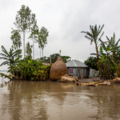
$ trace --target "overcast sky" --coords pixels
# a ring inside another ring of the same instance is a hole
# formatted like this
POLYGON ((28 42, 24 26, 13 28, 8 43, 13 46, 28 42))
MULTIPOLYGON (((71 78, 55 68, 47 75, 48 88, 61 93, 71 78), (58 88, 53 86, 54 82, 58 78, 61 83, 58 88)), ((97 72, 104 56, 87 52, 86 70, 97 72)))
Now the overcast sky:
MULTIPOLYGON (((105 25, 103 29, 105 33, 102 40, 106 41, 106 37, 105 36, 111 37, 115 31, 117 41, 120 37, 120 13, 119 15, 120 7, 120 1, 118 0, 0 0, 0 46, 3 45, 8 50, 9 50, 12 44, 12 42, 10 38, 11 34, 11 28, 15 28, 13 22, 15 22, 15 18, 17 13, 20 9, 23 4, 27 6, 31 9, 32 13, 36 13, 37 24, 40 29, 43 25, 49 32, 48 43, 45 48, 44 50, 44 54, 45 56, 49 56, 50 54, 59 53, 59 50, 61 50, 61 55, 65 55, 69 56, 73 59, 77 59, 83 62, 90 56, 90 53, 95 53, 95 45, 93 44, 91 45, 89 40, 88 40, 83 36, 86 35, 80 32, 83 31, 89 31, 89 25, 96 25, 94 24, 101 25, 105 25)), ((40 51, 38 47, 38 44, 36 42, 35 47, 35 58, 38 58, 40 55, 40 51)), ((27 37, 30 33, 27 33, 26 40, 26 42, 30 41, 32 45, 32 41, 27 37)), ((0 69, 4 69, 8 68, 6 66, 2 66, 0 69)), ((0 65, 2 61, 3 60, 0 60, 0 65)), ((1 49, 0 47, 0 51, 1 53, 1 49)))

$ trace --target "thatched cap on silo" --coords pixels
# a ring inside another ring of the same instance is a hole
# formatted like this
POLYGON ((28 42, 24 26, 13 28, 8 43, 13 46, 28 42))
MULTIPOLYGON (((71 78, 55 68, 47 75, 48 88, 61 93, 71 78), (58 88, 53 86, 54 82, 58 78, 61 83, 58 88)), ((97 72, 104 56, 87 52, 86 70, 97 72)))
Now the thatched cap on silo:
POLYGON ((63 61, 61 57, 58 57, 57 61, 53 64, 52 65, 51 69, 50 70, 50 79, 60 79, 61 77, 62 76, 66 74, 67 74, 67 69, 66 65, 63 61))

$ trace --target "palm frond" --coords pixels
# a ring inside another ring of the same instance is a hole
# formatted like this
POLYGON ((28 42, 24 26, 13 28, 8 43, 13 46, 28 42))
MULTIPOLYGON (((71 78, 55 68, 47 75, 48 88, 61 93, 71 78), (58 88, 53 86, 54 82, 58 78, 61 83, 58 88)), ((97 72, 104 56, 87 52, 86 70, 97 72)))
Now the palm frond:
POLYGON ((98 55, 96 53, 92 53, 89 55, 98 55))
POLYGON ((16 57, 16 56, 21 54, 22 50, 21 52, 21 49, 19 49, 15 51, 12 53, 13 58, 14 57, 16 57))
POLYGON ((8 55, 8 53, 4 46, 2 45, 1 47, 4 54, 8 55))
POLYGON ((110 41, 110 40, 106 35, 107 40, 110 41))
POLYGON ((106 51, 107 51, 105 44, 100 38, 99 40, 101 43, 102 48, 106 51))
POLYGON ((100 34, 104 26, 104 23, 98 32, 98 36, 100 34))
POLYGON ((9 63, 8 61, 4 61, 4 62, 0 64, 0 66, 5 65, 9 63))
POLYGON ((0 55, 4 57, 8 57, 6 54, 0 53, 0 55))
POLYGON ((120 39, 116 42, 115 46, 119 46, 118 45, 120 41, 120 39))
POLYGON ((81 33, 88 33, 85 31, 81 31, 81 33))
POLYGON ((0 59, 8 60, 10 58, 4 57, 0 57, 0 59))
POLYGON ((100 40, 101 38, 104 34, 104 31, 99 38, 100 40))
POLYGON ((93 39, 85 35, 85 37, 90 40, 91 40, 92 43, 93 39))

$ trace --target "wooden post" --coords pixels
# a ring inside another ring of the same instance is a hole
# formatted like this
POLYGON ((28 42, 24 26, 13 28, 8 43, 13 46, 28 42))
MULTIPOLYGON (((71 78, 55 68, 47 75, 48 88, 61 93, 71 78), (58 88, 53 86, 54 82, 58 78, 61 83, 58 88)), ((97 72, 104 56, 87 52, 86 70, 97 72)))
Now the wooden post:
POLYGON ((51 62, 51 54, 50 56, 50 64, 51 62))
POLYGON ((59 53, 61 57, 61 50, 59 50, 59 53))
POLYGON ((83 79, 83 75, 82 74, 80 66, 79 69, 81 79, 83 79))

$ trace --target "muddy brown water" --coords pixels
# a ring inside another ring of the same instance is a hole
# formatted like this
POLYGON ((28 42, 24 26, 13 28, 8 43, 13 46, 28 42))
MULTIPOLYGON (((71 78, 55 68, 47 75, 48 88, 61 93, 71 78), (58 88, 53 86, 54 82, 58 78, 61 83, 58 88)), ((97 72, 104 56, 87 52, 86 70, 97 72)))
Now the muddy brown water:
POLYGON ((120 120, 120 84, 113 84, 110 86, 96 86, 98 87, 77 86, 73 83, 63 83, 48 81, 43 82, 39 81, 12 81, 8 82, 8 83, 4 80, 0 78, 0 120, 120 120))

